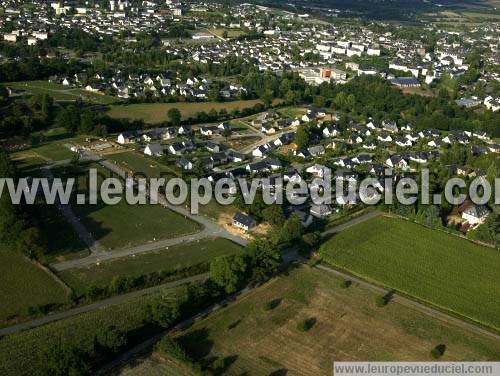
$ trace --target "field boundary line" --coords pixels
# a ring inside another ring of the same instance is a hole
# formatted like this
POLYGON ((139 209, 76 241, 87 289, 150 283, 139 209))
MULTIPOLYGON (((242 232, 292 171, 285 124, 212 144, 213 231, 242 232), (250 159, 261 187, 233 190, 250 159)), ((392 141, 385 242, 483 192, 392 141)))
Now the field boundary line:
POLYGON ((38 268, 46 273, 57 283, 63 288, 67 295, 69 295, 73 293, 73 289, 68 285, 56 274, 48 267, 39 262, 39 261, 25 257, 26 259, 38 268))
POLYGON ((479 334, 486 335, 496 340, 500 341, 500 333, 496 329, 469 317, 435 304, 429 301, 422 299, 388 286, 384 284, 335 265, 326 262, 315 265, 316 268, 332 273, 340 277, 351 280, 380 293, 385 293, 393 292, 395 296, 391 299, 408 307, 416 309, 444 322, 455 324, 459 327, 479 334))

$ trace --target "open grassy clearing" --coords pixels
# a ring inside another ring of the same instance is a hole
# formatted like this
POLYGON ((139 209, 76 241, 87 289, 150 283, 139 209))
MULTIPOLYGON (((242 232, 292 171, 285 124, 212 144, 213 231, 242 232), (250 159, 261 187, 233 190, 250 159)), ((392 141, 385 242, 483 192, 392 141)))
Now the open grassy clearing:
POLYGON ((432 90, 423 88, 421 87, 408 87, 406 88, 402 88, 401 91, 405 94, 412 94, 417 95, 430 97, 434 97, 436 95, 435 94, 432 90))
POLYGON ((361 223, 334 236, 320 248, 320 256, 324 262, 346 270, 369 280, 377 282, 442 308, 467 317, 500 330, 500 251, 480 246, 466 240, 399 219, 380 217, 361 223))
POLYGON ((113 326, 129 333, 127 337, 129 341, 137 341, 153 333, 144 325, 144 307, 159 295, 165 296, 180 297, 185 294, 185 287, 174 289, 164 290, 159 293, 136 298, 124 303, 103 308, 99 310, 83 314, 26 331, 4 337, 0 341, 0 374, 8 376, 19 375, 44 375, 44 356, 49 348, 59 343, 69 347, 76 347, 87 353, 92 353, 94 346, 94 339, 97 332, 101 329, 113 326))
POLYGON ((12 153, 11 158, 18 161, 25 159, 32 160, 38 159, 40 167, 45 162, 55 161, 69 159, 73 157, 74 153, 70 151, 67 145, 75 141, 80 141, 82 137, 73 137, 62 128, 53 128, 46 130, 32 133, 31 138, 31 147, 28 149, 12 153))
POLYGON ((299 117, 305 114, 307 110, 306 108, 302 107, 284 107, 277 110, 277 112, 281 115, 287 117, 293 117, 291 118, 299 117))
POLYGON ((19 82, 10 82, 5 84, 5 86, 34 95, 39 95, 48 94, 56 100, 59 101, 74 101, 78 99, 100 104, 109 104, 119 102, 118 98, 111 96, 89 92, 80 88, 74 88, 55 83, 51 83, 46 81, 23 81, 19 82))
POLYGON ((149 157, 134 151, 128 151, 107 155, 106 159, 114 161, 121 167, 130 172, 139 173, 143 174, 149 178, 158 178, 161 176, 167 178, 175 176, 175 171, 171 169, 167 166, 155 160, 151 157, 149 157))
POLYGON ((64 303, 68 301, 64 289, 51 276, 21 255, 0 244, 0 294, 1 298, 0 311, 0 325, 6 324, 10 320, 20 317, 28 316, 28 311, 29 307, 34 307, 53 304, 64 303))
POLYGON ((98 181, 98 187, 104 178, 111 176, 107 169, 95 164, 85 164, 76 171, 71 171, 71 167, 64 168, 54 172, 54 176, 64 177, 77 176, 77 189, 72 196, 73 200, 72 205, 74 211, 87 229, 101 245, 110 250, 114 249, 123 248, 197 232, 201 229, 198 224, 170 210, 159 205, 128 205, 123 194, 121 201, 116 205, 108 205, 98 199, 96 206, 88 204, 82 205, 76 204, 76 194, 83 193, 88 198, 88 188, 86 182, 89 168, 96 168, 99 176, 98 181))
POLYGON ((117 105, 111 106, 108 115, 113 118, 138 119, 142 119, 147 123, 153 124, 163 122, 168 120, 167 111, 172 108, 176 108, 181 112, 183 120, 196 116, 197 113, 203 111, 208 112, 214 108, 217 112, 225 108, 228 112, 237 108, 241 110, 245 108, 250 108, 261 102, 260 100, 239 100, 241 101, 219 102, 189 102, 167 103, 149 103, 143 104, 117 105))
POLYGON ((105 262, 101 262, 99 266, 92 265, 88 267, 68 270, 60 273, 60 276, 67 284, 78 292, 84 292, 91 285, 102 287, 108 286, 112 279, 116 276, 121 276, 132 277, 160 271, 173 272, 188 267, 206 263, 218 256, 238 254, 242 253, 242 247, 228 240, 219 238, 213 239, 206 239, 189 243, 182 244, 137 255, 105 262))
POLYGON ((190 375, 189 369, 179 367, 179 365, 168 365, 160 356, 156 355, 147 358, 143 357, 138 359, 135 362, 127 364, 124 367, 114 374, 122 376, 185 376, 190 375))
POLYGON ((227 38, 235 38, 246 34, 245 30, 240 29, 222 28, 218 28, 214 29, 210 28, 211 29, 207 29, 210 33, 214 34, 222 38, 225 31, 227 32, 227 38))
POLYGON ((460 13, 467 18, 478 19, 478 18, 482 19, 491 19, 500 20, 500 13, 497 12, 499 11, 489 13, 481 12, 464 11, 460 13))
POLYGON ((16 170, 19 177, 41 177, 40 168, 46 164, 46 161, 37 156, 28 156, 27 154, 15 153, 10 156, 16 166, 16 170))
MULTIPOLYGON (((268 375, 279 370, 284 374, 311 376, 332 374, 332 361, 418 361, 432 361, 430 351, 440 343, 447 347, 442 360, 495 360, 500 354, 500 343, 489 338, 477 335, 431 317, 395 302, 381 308, 375 305, 376 294, 364 287, 354 284, 347 288, 341 288, 339 279, 326 272, 303 266, 266 284, 239 301, 213 314, 176 335, 193 357, 204 364, 209 364, 216 359, 227 359, 230 364, 226 374, 268 375), (311 328, 306 331, 299 330, 297 325, 304 320, 309 320, 311 328)), ((151 371, 151 361, 160 362, 159 368, 163 369, 165 363, 152 356, 145 364, 151 371)), ((137 374, 144 374, 136 362, 134 370, 137 374)))

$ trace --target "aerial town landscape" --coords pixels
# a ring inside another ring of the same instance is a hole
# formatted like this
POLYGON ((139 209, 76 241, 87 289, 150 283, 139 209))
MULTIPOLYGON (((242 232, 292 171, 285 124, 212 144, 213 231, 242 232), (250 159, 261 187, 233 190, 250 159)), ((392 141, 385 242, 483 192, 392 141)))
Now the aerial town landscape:
POLYGON ((500 207, 500 57, 500 3, 496 0, 461 1, 407 0, 362 2, 342 0, 280 1, 73 0, 57 1, 1 0, 0 9, 0 375, 334 375, 334 362, 351 361, 500 362, 500 207), (122 192, 108 186, 126 186, 138 200, 115 200, 122 192), (96 198, 92 184, 111 191, 96 198), (334 198, 329 201, 315 199, 329 189, 334 198))

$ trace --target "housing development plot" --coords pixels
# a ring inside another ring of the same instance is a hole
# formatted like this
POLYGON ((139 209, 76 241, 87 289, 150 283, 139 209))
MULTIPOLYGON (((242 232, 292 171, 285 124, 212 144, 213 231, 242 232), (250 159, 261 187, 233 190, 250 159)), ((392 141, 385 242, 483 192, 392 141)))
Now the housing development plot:
MULTIPOLYGON (((130 247, 136 245, 157 241, 197 232, 201 229, 198 224, 160 205, 128 205, 124 198, 116 205, 105 205, 101 200, 95 205, 88 204, 78 205, 73 199, 72 207, 76 215, 98 243, 109 250, 130 247)), ((102 178, 110 175, 108 171, 96 164, 91 164, 80 168, 76 171, 70 171, 66 168, 58 174, 54 172, 54 176, 78 176, 78 190, 73 197, 78 193, 88 194, 86 183, 89 168, 96 168, 101 176, 98 181, 99 185, 102 178)))

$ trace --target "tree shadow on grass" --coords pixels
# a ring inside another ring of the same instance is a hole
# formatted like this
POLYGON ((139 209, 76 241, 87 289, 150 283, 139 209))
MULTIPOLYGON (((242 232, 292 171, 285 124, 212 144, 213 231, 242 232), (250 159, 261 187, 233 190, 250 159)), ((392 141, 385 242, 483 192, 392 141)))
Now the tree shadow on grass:
POLYGON ((284 368, 280 369, 279 369, 270 373, 269 376, 286 376, 288 372, 288 370, 284 368))
POLYGON ((227 329, 230 330, 232 330, 236 328, 242 321, 242 319, 239 319, 235 321, 228 325, 227 329))
POLYGON ((279 306, 281 304, 282 300, 281 298, 277 298, 275 299, 274 299, 265 303, 265 310, 273 310, 279 306))
POLYGON ((209 333, 207 329, 203 328, 204 329, 199 329, 181 336, 179 339, 180 344, 184 347, 193 358, 194 361, 200 361, 204 358, 208 356, 212 350, 214 343, 209 337, 209 333))

